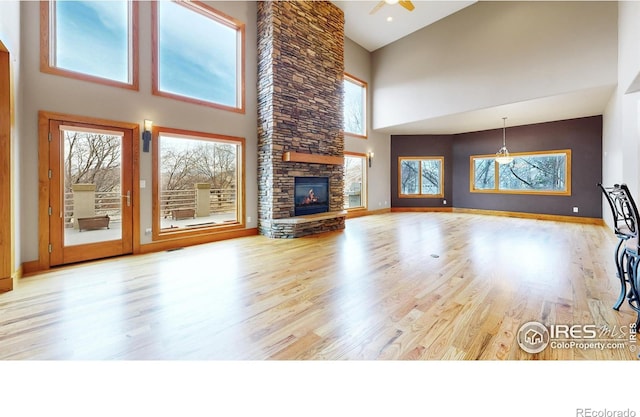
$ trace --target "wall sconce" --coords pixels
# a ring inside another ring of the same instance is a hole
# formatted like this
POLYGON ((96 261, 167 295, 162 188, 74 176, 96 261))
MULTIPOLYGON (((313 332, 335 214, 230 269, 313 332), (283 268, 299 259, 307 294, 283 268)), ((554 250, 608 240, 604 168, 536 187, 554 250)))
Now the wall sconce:
POLYGON ((153 126, 153 121, 145 119, 144 122, 144 129, 142 134, 143 146, 143 152, 149 152, 149 146, 151 141, 152 135, 151 131, 153 126))
POLYGON ((374 157, 374 152, 368 152, 367 156, 368 160, 368 164, 371 169, 372 166, 372 161, 374 157))

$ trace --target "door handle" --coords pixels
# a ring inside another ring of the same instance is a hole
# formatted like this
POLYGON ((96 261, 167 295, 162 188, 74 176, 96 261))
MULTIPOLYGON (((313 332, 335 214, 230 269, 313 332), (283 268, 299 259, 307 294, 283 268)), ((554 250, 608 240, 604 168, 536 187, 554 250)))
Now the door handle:
POLYGON ((128 190, 126 195, 122 195, 121 197, 123 197, 127 199, 127 206, 130 207, 131 205, 131 192, 132 191, 128 190))

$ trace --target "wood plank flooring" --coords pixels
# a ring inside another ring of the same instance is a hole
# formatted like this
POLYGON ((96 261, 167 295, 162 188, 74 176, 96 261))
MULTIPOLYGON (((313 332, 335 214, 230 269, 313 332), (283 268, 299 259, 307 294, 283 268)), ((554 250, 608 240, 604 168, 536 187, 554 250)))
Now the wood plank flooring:
POLYGON ((620 340, 616 330, 625 329, 636 317, 626 302, 618 313, 612 309, 619 290, 612 255, 616 240, 608 227, 457 213, 391 213, 349 219, 345 231, 289 240, 278 240, 255 236, 185 248, 181 250, 118 258, 61 268, 39 275, 21 279, 13 292, 0 294, 0 359, 114 359, 265 360, 269 359, 354 360, 407 360, 637 359, 629 342, 619 349, 548 348, 538 354, 525 353, 514 339, 520 326, 529 321, 556 324, 592 324, 613 330, 608 339, 620 340))

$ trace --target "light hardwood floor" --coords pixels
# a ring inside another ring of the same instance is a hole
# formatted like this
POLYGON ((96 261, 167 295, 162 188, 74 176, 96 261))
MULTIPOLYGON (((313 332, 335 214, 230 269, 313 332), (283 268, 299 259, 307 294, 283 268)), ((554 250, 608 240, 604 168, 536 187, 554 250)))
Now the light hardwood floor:
POLYGON ((592 324, 616 330, 635 321, 636 316, 625 302, 619 312, 611 310, 619 291, 612 258, 615 239, 610 229, 600 226, 455 213, 393 213, 349 219, 345 231, 289 240, 273 240, 258 235, 166 252, 118 258, 62 268, 20 280, 14 291, 0 295, 0 359, 188 359, 217 360, 311 359, 315 360, 362 359, 636 359, 628 342, 622 349, 551 349, 534 355, 524 352, 514 339, 521 324, 534 320, 547 324, 592 324))

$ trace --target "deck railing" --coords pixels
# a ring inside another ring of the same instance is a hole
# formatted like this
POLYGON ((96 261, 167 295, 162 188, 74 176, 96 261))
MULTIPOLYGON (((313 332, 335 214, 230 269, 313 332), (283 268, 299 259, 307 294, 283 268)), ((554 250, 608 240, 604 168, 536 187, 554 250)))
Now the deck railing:
MULTIPOLYGON (((196 189, 190 190, 162 190, 160 194, 160 205, 163 217, 170 217, 172 210, 179 209, 196 209, 196 189)), ((112 221, 117 222, 121 220, 121 211, 122 198, 119 192, 95 192, 95 216, 108 215, 112 221)), ((236 189, 228 188, 230 189, 210 189, 210 214, 233 213, 236 209, 236 189)), ((64 222, 67 227, 73 227, 74 207, 74 196, 73 192, 67 192, 64 196, 64 222)))
MULTIPOLYGON (((121 210, 120 206, 121 202, 121 196, 119 192, 96 192, 94 205, 95 209, 95 216, 101 216, 108 215, 111 219, 111 221, 118 222, 121 220, 121 210)), ((65 227, 73 227, 74 209, 74 199, 73 192, 68 192, 64 194, 64 219, 65 227)))
MULTIPOLYGON (((196 190, 162 190, 160 194, 160 204, 162 211, 164 217, 170 217, 173 210, 178 209, 196 209, 196 190)), ((211 189, 209 195, 209 214, 216 214, 234 212, 236 209, 236 193, 235 189, 211 189)))

